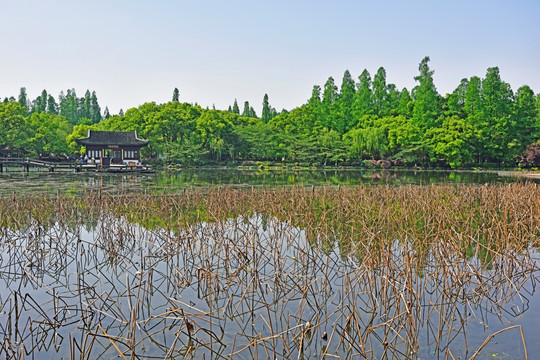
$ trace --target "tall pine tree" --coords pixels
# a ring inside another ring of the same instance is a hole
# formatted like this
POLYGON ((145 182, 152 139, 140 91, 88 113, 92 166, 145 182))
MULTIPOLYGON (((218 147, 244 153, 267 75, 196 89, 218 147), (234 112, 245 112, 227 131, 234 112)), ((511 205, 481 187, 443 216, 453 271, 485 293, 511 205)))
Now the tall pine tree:
POLYGON ((321 102, 321 88, 319 85, 315 85, 312 90, 312 94, 309 100, 308 101, 308 105, 310 105, 313 109, 314 110, 318 108, 320 106, 321 102))
POLYGON ((372 84, 370 73, 365 68, 359 77, 359 82, 357 86, 357 90, 355 96, 354 109, 355 107, 355 115, 358 119, 366 115, 374 113, 372 107, 373 103, 372 84))
POLYGON ((538 140, 538 133, 539 125, 536 120, 535 96, 534 93, 530 87, 525 85, 521 87, 517 90, 515 108, 512 124, 513 146, 517 149, 513 152, 517 155, 521 154, 524 150, 526 146, 538 140))
POLYGON ((101 111, 101 109, 98 102, 96 93, 94 90, 91 95, 90 102, 90 119, 91 119, 93 123, 97 123, 102 120, 101 111))
POLYGON ((412 100, 409 91, 405 88, 404 87, 400 93, 399 100, 399 102, 397 112, 397 114, 403 116, 409 119, 412 115, 412 100))
POLYGON ((335 108, 334 104, 338 97, 337 87, 335 84, 333 77, 329 77, 327 81, 324 86, 323 97, 321 105, 321 122, 323 126, 327 128, 336 130, 335 123, 335 108))
POLYGON ((239 107, 237 101, 237 99, 235 99, 234 102, 232 109, 232 113, 236 114, 240 114, 239 107))
POLYGON ((439 96, 433 81, 433 75, 434 71, 430 70, 429 65, 430 58, 427 56, 419 63, 419 75, 414 78, 419 84, 414 88, 415 97, 413 113, 413 123, 420 129, 430 128, 436 126, 439 114, 439 96))
POLYGON ((480 102, 481 120, 479 123, 483 146, 483 159, 488 162, 499 164, 504 161, 510 161, 513 154, 509 150, 508 145, 512 137, 511 130, 510 117, 512 113, 512 99, 513 95, 509 85, 501 80, 498 67, 492 67, 487 70, 486 77, 482 80, 480 102))
POLYGON ((104 111, 103 118, 105 119, 109 119, 111 117, 108 107, 106 106, 104 111))
POLYGON ((70 124, 76 125, 80 118, 79 113, 81 106, 81 100, 84 101, 83 97, 80 101, 77 97, 75 89, 68 89, 65 95, 62 91, 59 96, 59 113, 67 119, 70 124))
POLYGON ((385 111, 388 90, 386 82, 386 72, 384 67, 380 67, 374 77, 373 82, 373 102, 374 114, 380 117, 388 115, 385 111))
POLYGON ((47 112, 51 114, 58 114, 58 105, 55 100, 53 96, 49 94, 47 100, 47 112))
POLYGON ((336 121, 336 129, 338 133, 343 134, 350 130, 355 124, 353 122, 353 109, 355 93, 355 83, 349 71, 347 69, 344 73, 341 87, 340 92, 338 99, 338 111, 336 121))
POLYGON ((19 105, 20 104, 26 113, 27 111, 28 113, 29 109, 28 96, 27 95, 26 88, 21 86, 18 98, 19 105))
POLYGON ((464 78, 461 81, 458 87, 454 90, 452 94, 449 95, 447 99, 447 103, 449 115, 456 115, 461 118, 465 118, 465 108, 466 94, 469 82, 468 79, 464 78))
POLYGON ((263 123, 268 123, 271 118, 271 108, 269 104, 269 99, 267 94, 265 94, 263 98, 263 103, 261 119, 263 123))
POLYGON ((244 104, 243 113, 242 111, 242 116, 249 117, 251 117, 251 111, 250 106, 248 101, 245 101, 244 104))

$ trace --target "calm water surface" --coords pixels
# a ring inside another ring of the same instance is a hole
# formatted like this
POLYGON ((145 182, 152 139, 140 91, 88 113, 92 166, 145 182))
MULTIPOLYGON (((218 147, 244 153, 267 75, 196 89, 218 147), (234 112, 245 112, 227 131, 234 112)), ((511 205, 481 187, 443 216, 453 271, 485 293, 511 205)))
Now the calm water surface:
MULTIPOLYGON (((307 239, 305 232, 289 223, 257 214, 211 224, 199 223, 183 229, 148 229, 111 214, 102 214, 94 218, 72 223, 66 218, 52 224, 28 223, 0 229, 0 356, 8 358, 66 359, 82 357, 110 359, 135 354, 137 359, 230 358, 237 359, 268 358, 319 359, 326 353, 328 358, 359 359, 424 359, 469 358, 491 334, 515 325, 522 326, 530 360, 540 353, 539 331, 540 299, 535 289, 540 276, 540 256, 536 248, 522 254, 503 254, 488 265, 473 258, 461 261, 445 244, 433 250, 421 267, 412 272, 407 264, 415 251, 399 243, 394 244, 387 261, 368 268, 356 252, 342 253, 338 239, 330 246, 321 244, 320 239, 307 239)), ((195 170, 149 174, 88 174, 4 173, 0 175, 0 195, 43 192, 77 194, 87 190, 99 190, 115 193, 144 191, 162 193, 175 192, 186 188, 220 185, 243 186, 469 183, 501 183, 524 180, 494 173, 413 171, 308 171, 296 172, 217 170, 195 170)), ((476 359, 523 359, 525 354, 520 328, 510 328, 489 341, 476 359)))
MULTIPOLYGON (((451 353, 456 359, 470 357, 492 333, 516 325, 522 326, 530 359, 540 352, 540 343, 537 336, 540 303, 535 291, 539 274, 539 254, 531 248, 531 253, 500 257, 487 266, 474 258, 456 261, 448 247, 435 248, 420 268, 411 272, 406 263, 415 251, 396 242, 388 259, 373 266, 366 266, 356 252, 342 253, 337 243, 333 248, 324 247, 290 224, 259 215, 212 224, 202 223, 172 232, 158 229, 148 230, 119 218, 104 216, 79 225, 31 225, 19 230, 3 230, 0 247, 0 331, 5 347, 0 350, 2 356, 10 355, 8 349, 39 359, 70 358, 71 352, 88 354, 89 358, 116 359, 121 351, 128 357, 132 350, 140 359, 187 358, 281 359, 320 358, 325 353, 344 359, 443 359, 451 353)), ((524 349, 519 329, 514 328, 496 337, 482 351, 480 359, 524 359, 524 349)))
POLYGON ((454 171, 392 170, 368 170, 364 171, 350 170, 283 171, 269 170, 265 171, 225 169, 189 169, 175 172, 160 172, 148 174, 66 173, 58 173, 32 172, 28 173, 16 172, 8 172, 0 173, 0 194, 43 192, 77 193, 86 190, 103 190, 111 192, 139 191, 174 192, 189 187, 200 187, 216 185, 245 186, 306 185, 406 184, 476 183, 480 184, 489 183, 501 183, 515 181, 523 181, 523 178, 505 175, 494 172, 454 171))

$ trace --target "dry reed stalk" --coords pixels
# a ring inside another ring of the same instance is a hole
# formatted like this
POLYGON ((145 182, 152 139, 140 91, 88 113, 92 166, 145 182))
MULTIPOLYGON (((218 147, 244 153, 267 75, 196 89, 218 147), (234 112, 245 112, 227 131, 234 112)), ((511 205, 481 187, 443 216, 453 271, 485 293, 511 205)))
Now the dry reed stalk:
POLYGON ((525 359, 528 360, 528 355, 527 348, 525 342, 522 326, 520 325, 515 325, 503 329, 496 332, 488 336, 484 342, 482 344, 471 357, 469 360, 473 360, 488 343, 497 335, 501 333, 515 328, 519 328, 525 353, 525 359))
MULTIPOLYGON (((254 356, 268 357, 283 353, 291 359, 316 348, 318 335, 331 324, 333 329, 322 353, 329 357, 360 355, 369 359, 385 356, 404 358, 413 357, 425 342, 422 329, 433 335, 430 347, 453 358, 450 346, 462 332, 468 349, 465 324, 475 318, 485 321, 489 314, 501 317, 506 303, 516 299, 526 306, 527 300, 519 294, 532 282, 539 265, 523 256, 539 228, 538 196, 526 197, 533 188, 522 184, 518 186, 455 187, 443 186, 305 188, 301 187, 241 190, 226 188, 187 191, 170 195, 89 193, 85 201, 60 195, 24 201, 15 196, 16 205, 10 213, 3 206, 13 204, 0 197, 0 213, 7 216, 1 220, 0 243, 8 244, 13 258, 29 258, 33 266, 25 269, 23 263, 10 264, 9 273, 21 274, 32 283, 46 285, 39 275, 57 258, 44 252, 62 252, 64 257, 75 256, 79 321, 90 329, 98 325, 127 336, 132 359, 149 342, 156 345, 155 334, 166 334, 170 325, 179 329, 168 344, 163 346, 163 354, 171 357, 177 344, 184 347, 186 357, 195 357, 200 353, 222 358, 225 344, 217 333, 224 334, 229 322, 237 325, 229 355, 247 350, 254 356), (117 282, 109 275, 85 273, 86 265, 91 261, 111 269, 129 269, 125 275, 141 270, 137 285, 126 280, 124 295, 109 287, 117 282), (32 217, 40 217, 33 238, 19 246, 19 228, 31 226, 32 217), (80 220, 97 224, 97 236, 91 241, 80 239, 80 220), (72 227, 77 243, 74 255, 69 245, 53 245, 52 238, 62 239, 71 236, 72 227), (200 299, 192 304, 179 300, 182 292, 199 288, 200 299), (153 312, 152 302, 156 296, 164 298, 171 310, 153 312), (501 269, 492 275, 485 270, 492 266, 501 269), (41 209, 39 215, 32 211, 32 202, 41 209), (245 340, 235 351, 238 336, 245 340), (105 263, 97 253, 108 255, 105 263), (308 320, 311 336, 304 328, 308 320), (120 304, 126 298, 128 308, 120 304)), ((50 325, 62 326, 59 294, 52 287, 52 316, 43 316, 37 303, 31 307, 50 325)), ((14 339, 27 336, 19 313, 8 322, 14 339)), ((83 358, 90 357, 92 345, 88 347, 85 334, 82 348, 83 358)), ((14 295, 15 309, 22 309, 18 295, 14 295)), ((0 350, 7 353, 16 348, 10 345, 0 350)), ((93 334, 91 345, 100 343, 93 334)))

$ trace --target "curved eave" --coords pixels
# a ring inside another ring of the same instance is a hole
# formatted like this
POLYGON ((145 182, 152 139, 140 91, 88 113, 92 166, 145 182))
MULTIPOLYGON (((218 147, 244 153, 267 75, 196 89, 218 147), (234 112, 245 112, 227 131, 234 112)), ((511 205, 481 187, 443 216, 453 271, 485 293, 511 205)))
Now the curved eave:
POLYGON ((128 146, 137 147, 143 147, 148 145, 149 144, 149 140, 137 140, 137 142, 136 143, 124 144, 104 143, 88 141, 88 140, 89 139, 86 138, 82 139, 75 139, 75 140, 78 145, 85 146, 104 146, 104 147, 112 145, 117 145, 123 147, 130 147, 128 146))

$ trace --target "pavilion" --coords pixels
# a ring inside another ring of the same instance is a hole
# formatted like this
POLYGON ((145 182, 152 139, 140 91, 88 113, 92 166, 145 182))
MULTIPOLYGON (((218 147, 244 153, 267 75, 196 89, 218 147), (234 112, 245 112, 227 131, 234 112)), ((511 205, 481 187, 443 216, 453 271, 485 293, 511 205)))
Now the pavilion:
POLYGON ((29 151, 28 151, 23 148, 19 148, 6 145, 0 145, 0 158, 7 157, 13 157, 20 158, 27 157, 29 153, 29 151))
POLYGON ((88 156, 88 160, 106 167, 111 164, 122 164, 131 165, 140 163, 140 149, 149 144, 149 140, 138 139, 136 131, 123 132, 109 131, 98 131, 88 130, 87 137, 76 139, 77 144, 81 145, 86 147, 86 156, 88 156))

